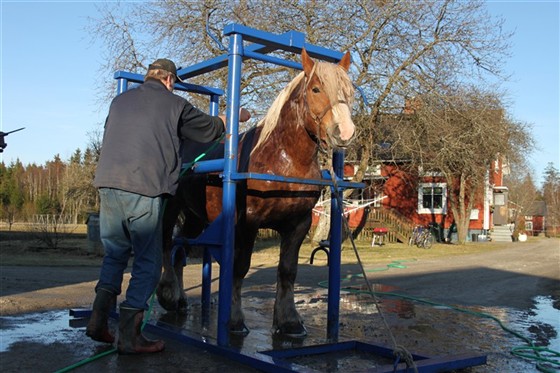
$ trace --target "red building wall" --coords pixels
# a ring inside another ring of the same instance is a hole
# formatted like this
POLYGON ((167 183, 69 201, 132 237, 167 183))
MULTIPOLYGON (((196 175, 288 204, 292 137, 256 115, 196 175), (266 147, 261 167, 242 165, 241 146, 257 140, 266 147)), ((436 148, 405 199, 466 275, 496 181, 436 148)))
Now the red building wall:
MULTIPOLYGON (((449 199, 447 196, 447 209, 445 214, 418 214, 418 191, 419 183, 443 183, 446 181, 441 177, 423 177, 420 181, 418 175, 401 170, 395 165, 384 165, 382 168, 382 175, 385 179, 383 187, 383 194, 388 197, 382 201, 383 206, 388 208, 395 209, 405 216, 411 219, 415 224, 424 225, 435 222, 447 229, 453 222, 453 215, 449 205, 449 199)), ((474 209, 478 209, 478 219, 470 221, 469 229, 483 229, 484 207, 482 199, 479 195, 473 206, 474 209)), ((449 188, 446 193, 449 194, 449 188)))

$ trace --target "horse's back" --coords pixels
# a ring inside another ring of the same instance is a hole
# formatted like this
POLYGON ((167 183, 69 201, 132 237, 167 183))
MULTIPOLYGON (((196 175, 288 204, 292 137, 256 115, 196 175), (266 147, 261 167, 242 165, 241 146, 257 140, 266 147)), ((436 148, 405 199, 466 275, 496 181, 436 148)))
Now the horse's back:
MULTIPOLYGON (((190 219, 202 221, 202 225, 198 224, 194 231, 199 231, 212 221, 221 213, 222 205, 222 195, 223 179, 218 172, 210 173, 196 173, 192 170, 184 172, 179 183, 178 193, 182 210, 187 220, 190 219)), ((198 157, 200 162, 224 158, 225 148, 223 140, 219 142, 201 143, 190 140, 185 140, 183 144, 182 155, 184 166, 191 167, 198 157)), ((240 135, 238 154, 239 172, 246 172, 256 130, 255 128, 241 134, 240 135)), ((190 232, 194 235, 198 232, 190 232)))

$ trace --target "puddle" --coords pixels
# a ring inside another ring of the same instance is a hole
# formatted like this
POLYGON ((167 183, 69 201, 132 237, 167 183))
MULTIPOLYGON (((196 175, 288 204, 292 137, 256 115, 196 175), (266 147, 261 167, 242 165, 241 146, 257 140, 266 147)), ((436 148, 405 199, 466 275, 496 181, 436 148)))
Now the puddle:
POLYGON ((11 345, 17 342, 24 341, 31 341, 44 344, 49 344, 57 342, 66 342, 68 338, 66 334, 75 330, 69 326, 69 320, 68 311, 51 311, 49 312, 28 314, 21 316, 6 316, 0 317, 0 352, 5 352, 9 350, 11 345))
POLYGON ((514 325, 519 325, 520 329, 528 331, 535 345, 548 348, 552 350, 560 352, 560 310, 554 308, 552 297, 539 296, 534 299, 535 304, 533 309, 528 312, 520 313, 511 320, 514 325))

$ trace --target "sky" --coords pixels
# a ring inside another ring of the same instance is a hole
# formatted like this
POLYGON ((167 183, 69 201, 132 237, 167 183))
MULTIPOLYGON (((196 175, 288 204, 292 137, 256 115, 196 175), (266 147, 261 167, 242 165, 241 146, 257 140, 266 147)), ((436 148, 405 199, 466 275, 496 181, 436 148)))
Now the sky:
MULTIPOLYGON (((0 65, 0 131, 7 132, 25 126, 24 130, 8 135, 5 139, 8 145, 0 157, 7 165, 19 159, 23 164, 44 164, 58 154, 62 160, 68 160, 76 149, 86 149, 93 132, 101 130, 109 105, 100 104, 97 88, 101 83, 99 68, 102 64, 103 47, 93 43, 86 29, 87 17, 97 17, 96 3, 92 2, 66 1, 12 1, 0 0, 1 26, 0 65)), ((549 162, 553 162, 556 169, 560 171, 560 117, 559 36, 560 0, 548 1, 487 1, 490 14, 505 17, 505 31, 516 31, 512 41, 512 56, 504 69, 513 76, 506 85, 511 103, 509 111, 514 120, 533 124, 533 135, 538 145, 530 160, 538 187, 542 180, 543 170, 549 162)), ((105 79, 113 79, 111 74, 105 79)))

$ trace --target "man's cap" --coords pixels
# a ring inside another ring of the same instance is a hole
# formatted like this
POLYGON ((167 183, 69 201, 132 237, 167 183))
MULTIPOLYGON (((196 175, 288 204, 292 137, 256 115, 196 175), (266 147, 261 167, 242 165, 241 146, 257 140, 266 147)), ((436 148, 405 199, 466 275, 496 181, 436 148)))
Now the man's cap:
POLYGON ((182 82, 184 82, 178 77, 177 73, 177 69, 175 63, 169 59, 161 58, 162 59, 158 59, 148 66, 148 71, 151 70, 159 69, 167 71, 175 75, 177 81, 182 82))

